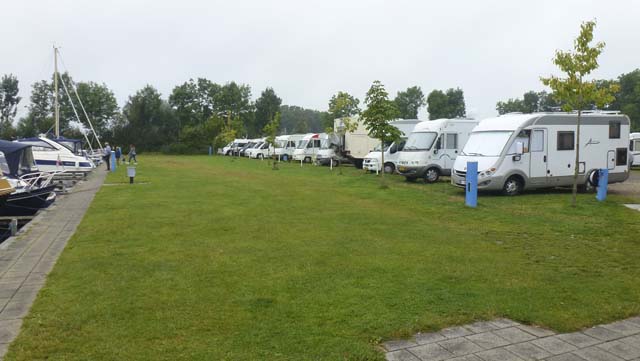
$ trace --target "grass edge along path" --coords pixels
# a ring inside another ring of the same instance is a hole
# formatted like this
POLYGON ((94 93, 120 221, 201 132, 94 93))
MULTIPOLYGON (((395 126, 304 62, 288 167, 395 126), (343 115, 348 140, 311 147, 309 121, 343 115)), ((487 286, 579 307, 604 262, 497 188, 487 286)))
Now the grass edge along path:
POLYGON ((388 189, 380 189, 375 176, 345 167, 341 176, 322 167, 283 164, 274 172, 266 161, 199 156, 187 157, 149 156, 140 161, 136 182, 147 183, 128 186, 123 166, 105 182, 123 185, 103 187, 50 275, 19 335, 6 356, 6 360, 115 360, 383 360, 377 345, 383 340, 406 337, 415 333, 502 316, 551 328, 563 332, 640 314, 639 214, 620 205, 626 199, 614 196, 599 204, 592 195, 580 195, 577 209, 570 208, 568 191, 535 192, 512 198, 482 194, 477 210, 463 207, 463 192, 443 182, 431 185, 405 183, 400 177, 387 177, 388 189))

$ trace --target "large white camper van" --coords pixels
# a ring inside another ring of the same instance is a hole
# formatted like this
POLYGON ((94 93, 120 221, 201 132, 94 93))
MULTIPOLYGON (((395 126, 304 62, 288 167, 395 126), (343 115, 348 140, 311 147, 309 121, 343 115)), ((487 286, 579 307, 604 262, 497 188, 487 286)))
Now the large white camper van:
POLYGON ((275 137, 275 148, 273 153, 275 158, 286 162, 293 158, 293 154, 295 150, 298 143, 304 136, 303 134, 294 134, 292 135, 283 135, 275 137))
POLYGON ((640 167, 640 133, 631 133, 629 137, 630 139, 630 144, 629 148, 631 152, 630 158, 631 162, 631 166, 636 167, 640 167))
POLYGON ((392 121, 389 123, 399 129, 402 135, 400 139, 396 142, 392 142, 385 144, 383 150, 379 142, 364 158, 363 168, 370 171, 374 172, 382 170, 382 152, 384 152, 384 169, 385 173, 393 173, 397 167, 397 163, 400 153, 403 149, 409 135, 420 121, 416 119, 404 119, 392 121))
MULTIPOLYGON (((462 152, 456 160, 451 180, 454 185, 464 188, 467 162, 472 161, 478 162, 478 190, 502 190, 504 194, 515 195, 526 189, 563 186, 570 186, 573 182, 576 148, 577 113, 535 113, 533 114, 510 114, 483 120, 473 131, 462 152)), ((611 112, 593 112, 583 114, 581 122, 579 173, 578 183, 586 188, 588 179, 599 169, 604 168, 609 170, 608 183, 622 182, 629 177, 629 132, 630 122, 627 116, 611 112)))
POLYGON ((325 133, 309 133, 304 136, 298 143, 293 155, 294 160, 298 161, 311 162, 316 156, 321 147, 322 140, 328 139, 328 135, 325 133))
POLYGON ((397 160, 398 172, 411 182, 419 178, 423 179, 429 183, 435 182, 443 175, 450 176, 453 165, 459 152, 466 142, 473 128, 479 123, 475 120, 465 119, 440 119, 429 121, 424 121, 417 124, 409 136, 403 150, 397 160))

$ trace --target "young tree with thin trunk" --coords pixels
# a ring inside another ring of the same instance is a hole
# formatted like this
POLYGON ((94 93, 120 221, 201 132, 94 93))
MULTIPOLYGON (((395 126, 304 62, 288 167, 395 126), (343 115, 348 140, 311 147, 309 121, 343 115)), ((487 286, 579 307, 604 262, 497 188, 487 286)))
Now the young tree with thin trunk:
POLYGON ((615 100, 613 94, 619 89, 615 83, 605 87, 597 87, 597 80, 586 80, 585 77, 599 67, 597 60, 605 46, 605 42, 599 42, 591 46, 593 39, 593 31, 596 24, 594 20, 582 23, 580 34, 574 41, 574 52, 557 50, 553 62, 566 74, 565 78, 553 76, 546 78, 541 78, 542 82, 553 90, 554 98, 561 103, 564 110, 569 112, 577 110, 577 122, 574 173, 572 197, 572 206, 575 207, 577 193, 580 153, 580 130, 582 111, 593 103, 601 107, 615 100))
MULTIPOLYGON (((264 126, 263 131, 266 136, 266 141, 269 145, 268 151, 272 146, 275 150, 276 145, 275 140, 278 130, 280 126, 281 116, 280 112, 276 112, 272 119, 264 126)), ((272 159, 273 164, 272 165, 274 170, 277 169, 277 164, 275 159, 272 159)), ((270 159, 271 157, 270 153, 269 155, 270 159)))
MULTIPOLYGON (((394 102, 388 99, 388 94, 381 82, 376 80, 367 93, 365 99, 365 103, 367 107, 362 113, 362 117, 365 126, 368 131, 370 137, 381 140, 382 158, 382 163, 384 166, 384 147, 385 141, 395 141, 401 137, 401 133, 399 129, 390 124, 390 121, 397 118, 398 112, 397 108, 394 102)), ((384 167, 383 165, 381 174, 384 178, 384 167)))

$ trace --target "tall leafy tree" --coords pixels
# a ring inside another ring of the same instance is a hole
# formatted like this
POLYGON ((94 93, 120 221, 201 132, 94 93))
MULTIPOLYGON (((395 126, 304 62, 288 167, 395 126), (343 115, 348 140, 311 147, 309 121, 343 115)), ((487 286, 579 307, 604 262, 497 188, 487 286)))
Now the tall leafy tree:
MULTIPOLYGON (((101 136, 107 134, 111 125, 119 113, 119 108, 114 93, 108 88, 106 84, 100 84, 93 82, 80 82, 76 84, 78 95, 96 132, 101 136)), ((77 103, 75 103, 79 115, 83 124, 88 126, 83 113, 77 103)), ((77 102, 76 98, 73 102, 77 102)))
POLYGON ((160 93, 151 85, 147 85, 129 98, 123 109, 123 122, 119 123, 120 128, 117 133, 117 141, 124 144, 135 144, 137 149, 156 150, 160 150, 162 146, 170 143, 176 140, 177 125, 173 111, 167 102, 162 98, 160 93))
POLYGON ((419 86, 414 86, 406 89, 406 91, 402 91, 398 92, 396 97, 394 100, 399 111, 399 117, 405 119, 417 119, 420 108, 426 105, 426 100, 424 94, 419 86))
POLYGON ((323 112, 311 109, 307 109, 297 106, 281 105, 279 111, 281 115, 280 131, 289 134, 294 133, 319 132, 323 130, 323 124, 331 122, 328 120, 324 121, 326 116, 327 120, 329 117, 327 112, 323 112))
MULTIPOLYGON (((281 116, 279 112, 276 112, 272 119, 265 125, 263 129, 263 134, 267 135, 266 141, 270 146, 275 148, 275 140, 278 131, 280 127, 281 116)), ((273 169, 277 169, 276 159, 272 159, 273 165, 273 169)))
POLYGON ((496 105, 496 109, 500 115, 508 113, 517 112, 528 113, 553 111, 559 107, 559 103, 554 99, 552 95, 544 91, 537 92, 533 91, 524 92, 523 98, 509 99, 506 101, 498 101, 496 105))
POLYGON ((245 129, 253 121, 254 113, 254 108, 251 102, 251 90, 249 86, 244 84, 240 85, 234 82, 230 82, 221 87, 219 92, 215 95, 216 113, 226 119, 227 127, 231 127, 233 119, 240 119, 245 129))
POLYGON ((620 88, 615 84, 605 87, 598 87, 596 80, 587 80, 586 77, 593 71, 598 68, 598 58, 605 46, 605 42, 599 42, 591 46, 593 39, 593 31, 596 25, 595 21, 588 21, 581 24, 581 32, 574 41, 574 51, 567 51, 557 50, 553 61, 567 77, 562 78, 554 76, 546 78, 541 78, 542 82, 553 90, 555 98, 563 103, 563 110, 568 111, 577 110, 577 123, 572 203, 572 207, 576 205, 577 184, 579 168, 581 117, 582 110, 594 103, 600 107, 613 102, 615 98, 613 94, 620 88))
POLYGON ((328 106, 328 112, 329 116, 325 117, 324 128, 333 128, 333 123, 335 119, 344 118, 350 119, 360 113, 361 111, 359 107, 360 100, 346 92, 340 91, 338 93, 333 95, 330 100, 328 106))
MULTIPOLYGON (((176 119, 178 122, 178 129, 181 130, 183 126, 195 126, 204 125, 216 112, 216 101, 218 94, 221 90, 221 86, 204 78, 199 78, 196 80, 191 79, 188 81, 175 87, 168 99, 168 102, 175 111, 176 119)), ((177 138, 180 139, 180 134, 177 138)))
POLYGON ((445 92, 438 90, 432 91, 427 98, 427 102, 429 115, 429 119, 451 118, 466 117, 466 111, 463 91, 459 88, 454 89, 450 88, 445 92))
POLYGON ((16 115, 19 102, 21 101, 21 97, 18 96, 19 90, 19 82, 16 76, 11 74, 3 76, 0 81, 0 138, 5 139, 12 139, 16 134, 16 130, 13 124, 14 119, 16 115))
POLYGON ((616 100, 611 104, 611 108, 620 110, 630 118, 631 122, 632 131, 640 131, 640 69, 636 69, 628 73, 620 75, 618 79, 619 89, 615 96, 616 100))
MULTIPOLYGON (((367 108, 361 114, 365 126, 369 133, 370 137, 380 140, 381 144, 381 149, 384 149, 384 145, 386 141, 395 141, 401 137, 401 133, 399 129, 390 124, 390 121, 398 117, 398 111, 394 102, 388 99, 388 94, 383 85, 380 81, 376 80, 368 91, 365 98, 365 104, 367 108)), ((384 164, 384 152, 382 152, 382 164, 384 164)), ((380 175, 384 176, 384 166, 380 175)))
MULTIPOLYGON (((260 132, 266 130, 265 126, 273 121, 280 108, 282 101, 276 94, 272 87, 268 87, 262 92, 260 97, 255 101, 255 116, 254 123, 251 130, 251 134, 258 136, 260 132)), ((278 120, 278 127, 280 122, 278 120)))

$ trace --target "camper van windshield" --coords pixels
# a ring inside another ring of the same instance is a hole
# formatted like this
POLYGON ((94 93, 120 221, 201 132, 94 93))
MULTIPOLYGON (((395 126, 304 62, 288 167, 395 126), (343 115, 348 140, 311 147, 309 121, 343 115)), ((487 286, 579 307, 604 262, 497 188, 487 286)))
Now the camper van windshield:
POLYGON ((437 132, 412 132, 409 137, 403 150, 429 150, 432 146, 437 136, 437 132))
MULTIPOLYGON (((388 150, 392 143, 393 142, 385 142, 384 149, 385 153, 388 150)), ((381 147, 380 143, 379 143, 374 147, 373 151, 377 151, 378 152, 380 151, 381 147)))
POLYGON ((462 155, 477 156, 499 156, 504 148, 508 140, 511 136, 513 132, 511 131, 486 131, 482 132, 478 132, 472 133, 462 151, 462 155))

